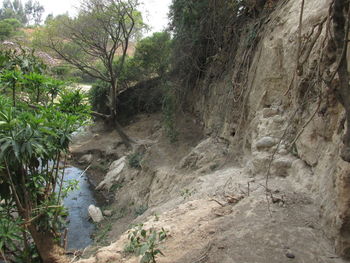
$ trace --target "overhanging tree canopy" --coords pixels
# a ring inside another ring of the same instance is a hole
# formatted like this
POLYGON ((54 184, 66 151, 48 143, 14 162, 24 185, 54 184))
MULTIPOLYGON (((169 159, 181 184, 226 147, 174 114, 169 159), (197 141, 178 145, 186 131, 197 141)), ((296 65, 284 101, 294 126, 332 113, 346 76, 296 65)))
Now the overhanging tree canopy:
POLYGON ((55 52, 59 57, 83 72, 95 78, 106 82, 110 84, 109 108, 111 113, 109 117, 113 122, 124 141, 128 141, 127 137, 118 127, 116 120, 116 99, 118 92, 117 84, 119 75, 123 68, 130 41, 140 36, 140 33, 144 26, 141 14, 137 9, 138 4, 138 0, 84 0, 82 6, 76 18, 72 18, 66 15, 60 16, 50 21, 46 29, 39 33, 37 40, 39 40, 39 45, 46 47, 55 52), (112 64, 116 56, 121 56, 117 67, 112 64))

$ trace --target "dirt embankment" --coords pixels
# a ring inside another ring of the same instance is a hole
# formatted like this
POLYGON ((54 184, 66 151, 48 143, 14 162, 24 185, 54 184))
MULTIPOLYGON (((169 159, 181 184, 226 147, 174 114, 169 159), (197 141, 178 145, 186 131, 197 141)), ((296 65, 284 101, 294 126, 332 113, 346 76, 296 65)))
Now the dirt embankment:
MULTIPOLYGON (((177 144, 170 144, 160 125, 161 115, 139 115, 135 121, 126 127, 126 131, 138 142, 147 146, 142 150, 143 158, 140 169, 130 167, 128 161, 110 182, 110 188, 103 190, 109 192, 113 203, 107 208, 112 211, 112 217, 106 217, 101 226, 109 225, 109 230, 102 243, 109 246, 87 250, 85 254, 86 259, 80 259, 80 263, 125 262, 139 262, 140 258, 131 254, 124 252, 125 246, 129 243, 127 230, 131 224, 144 223, 144 229, 166 230, 168 238, 158 246, 165 256, 159 256, 156 262, 286 262, 294 259, 297 262, 344 262, 336 255, 334 245, 325 236, 315 201, 306 189, 295 183, 299 171, 304 171, 299 159, 289 154, 281 153, 286 163, 290 161, 293 165, 279 170, 270 178, 268 198, 265 189, 265 177, 253 174, 249 167, 235 163, 229 153, 229 145, 225 140, 203 136, 197 120, 188 116, 181 119, 179 125, 181 134, 177 144)), ((74 153, 93 153, 94 165, 102 160, 93 148, 100 149, 103 153, 113 145, 117 145, 120 140, 113 132, 92 131, 71 148, 74 153)), ((259 142, 261 155, 267 155, 277 144, 267 145, 259 142)), ((119 166, 113 161, 107 174, 117 170, 119 166)), ((285 162, 281 161, 273 166, 282 167, 285 162)), ((120 152, 120 156, 131 152, 120 152)), ((107 177, 99 177, 99 182, 107 177)))
MULTIPOLYGON (((112 244, 99 249, 80 263, 125 262, 139 262, 139 258, 123 251, 128 241, 126 230, 131 223, 144 223, 144 228, 166 229, 169 237, 159 246, 166 256, 157 258, 157 262, 290 262, 345 262, 341 257, 350 257, 349 221, 350 201, 349 180, 350 166, 340 158, 341 139, 344 133, 344 109, 330 96, 325 99, 326 104, 320 106, 314 89, 305 88, 311 82, 313 61, 317 60, 318 52, 310 52, 310 61, 305 64, 305 76, 295 76, 300 6, 299 1, 281 1, 257 33, 258 42, 251 54, 251 62, 246 69, 245 90, 234 90, 233 78, 239 68, 229 64, 222 75, 212 83, 200 82, 187 101, 192 105, 193 115, 179 116, 177 125, 180 132, 179 140, 174 144, 169 143, 161 126, 161 116, 156 114, 137 116, 135 120, 126 127, 126 131, 141 145, 136 152, 127 152, 115 133, 94 131, 72 149, 76 154, 91 153, 93 166, 102 166, 103 176, 99 178, 97 188, 110 194, 113 216, 104 222, 111 226, 106 240, 112 244), (136 164, 136 168, 130 167, 131 156, 136 164), (244 103, 236 103, 241 98, 244 103)), ((330 0, 305 0, 302 35, 308 36, 328 13, 330 0)), ((245 53, 243 39, 236 56, 232 61, 245 63, 241 56, 245 53)), ((320 39, 314 46, 323 45, 320 39)))

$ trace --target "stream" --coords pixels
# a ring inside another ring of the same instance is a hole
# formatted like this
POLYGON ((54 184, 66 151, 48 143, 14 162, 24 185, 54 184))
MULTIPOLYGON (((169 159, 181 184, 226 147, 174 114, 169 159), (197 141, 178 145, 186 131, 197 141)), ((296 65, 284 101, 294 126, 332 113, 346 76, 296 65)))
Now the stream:
POLYGON ((91 236, 95 230, 95 226, 93 222, 89 220, 88 207, 91 204, 97 205, 97 201, 94 196, 94 193, 86 175, 87 174, 82 175, 83 171, 81 169, 74 167, 69 167, 65 169, 65 181, 74 180, 79 181, 78 185, 78 189, 71 192, 68 195, 64 200, 64 204, 69 212, 67 229, 68 227, 68 245, 67 249, 70 250, 83 249, 88 246, 93 242, 91 236))

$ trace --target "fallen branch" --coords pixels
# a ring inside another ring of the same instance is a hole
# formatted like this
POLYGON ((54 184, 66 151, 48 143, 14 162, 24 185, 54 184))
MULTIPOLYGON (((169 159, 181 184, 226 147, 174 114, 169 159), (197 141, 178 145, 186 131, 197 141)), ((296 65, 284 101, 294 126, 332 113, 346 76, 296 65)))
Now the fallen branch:
POLYGON ((111 115, 108 115, 93 111, 92 110, 91 114, 97 117, 99 117, 107 120, 107 119, 111 118, 111 115))

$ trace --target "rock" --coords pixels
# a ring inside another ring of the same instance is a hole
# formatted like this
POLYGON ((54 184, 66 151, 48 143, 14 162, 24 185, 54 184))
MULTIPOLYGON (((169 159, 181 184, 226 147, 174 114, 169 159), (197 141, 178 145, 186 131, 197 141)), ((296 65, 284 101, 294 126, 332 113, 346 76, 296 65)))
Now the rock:
POLYGON ((272 165, 273 169, 273 173, 278 176, 285 177, 288 175, 288 169, 291 168, 292 164, 295 159, 295 158, 287 156, 276 159, 276 160, 273 161, 272 165))
MULTIPOLYGON (((122 258, 121 254, 115 251, 110 251, 107 249, 103 249, 103 248, 96 252, 96 263, 101 263, 116 262, 122 262, 121 259, 122 258)), ((124 260, 123 262, 125 262, 124 260)))
POLYGON ((283 145, 279 148, 278 153, 278 154, 283 155, 287 155, 288 153, 288 152, 284 145, 283 145))
POLYGON ((104 210, 103 213, 103 215, 108 217, 112 216, 112 210, 104 210))
POLYGON ((179 168, 198 170, 202 171, 207 172, 211 171, 210 167, 214 164, 219 165, 221 160, 224 158, 227 153, 227 146, 226 142, 211 138, 209 138, 204 140, 200 143, 186 156, 180 161, 179 168))
POLYGON ((95 223, 99 223, 100 222, 104 219, 100 208, 99 208, 94 205, 90 205, 88 208, 88 212, 90 216, 95 223))
POLYGON ((267 136, 262 138, 256 142, 256 146, 258 150, 269 148, 270 148, 275 145, 277 144, 277 143, 276 139, 275 139, 271 137, 267 136))
POLYGON ((340 155, 342 159, 346 162, 350 162, 350 147, 348 147, 344 145, 343 145, 341 149, 341 153, 340 155))
POLYGON ((307 189, 311 190, 313 183, 314 185, 313 178, 313 174, 312 170, 304 161, 300 159, 297 159, 293 161, 290 171, 290 174, 294 179, 297 182, 307 189))
POLYGON ((286 257, 292 259, 296 258, 295 257, 295 255, 289 252, 287 254, 286 252, 286 257))
POLYGON ((93 159, 93 155, 91 154, 85 154, 87 155, 83 155, 79 160, 78 163, 81 164, 89 164, 91 163, 93 159))
POLYGON ((127 165, 126 164, 126 156, 125 156, 113 162, 110 166, 109 171, 106 175, 104 179, 96 188, 96 190, 104 190, 102 189, 108 190, 116 183, 122 183, 123 179, 121 175, 122 172, 127 165))
POLYGON ((294 159, 289 157, 281 157, 283 158, 279 158, 273 161, 273 165, 278 169, 283 169, 290 168, 294 159))
POLYGON ((278 109, 270 108, 264 108, 263 111, 263 116, 264 118, 268 118, 274 116, 278 114, 278 109))
POLYGON ((280 116, 275 116, 273 119, 274 122, 280 124, 284 122, 285 122, 285 118, 284 118, 280 116))
POLYGON ((126 156, 124 156, 115 161, 111 163, 110 168, 109 166, 109 171, 111 171, 119 168, 117 167, 120 167, 121 163, 125 162, 126 158, 126 156))
POLYGON ((270 157, 268 153, 263 152, 259 152, 255 151, 257 152, 253 152, 252 156, 253 158, 246 163, 245 168, 246 172, 250 175, 255 176, 262 173, 266 173, 266 169, 268 168, 269 160, 270 162, 270 157))

